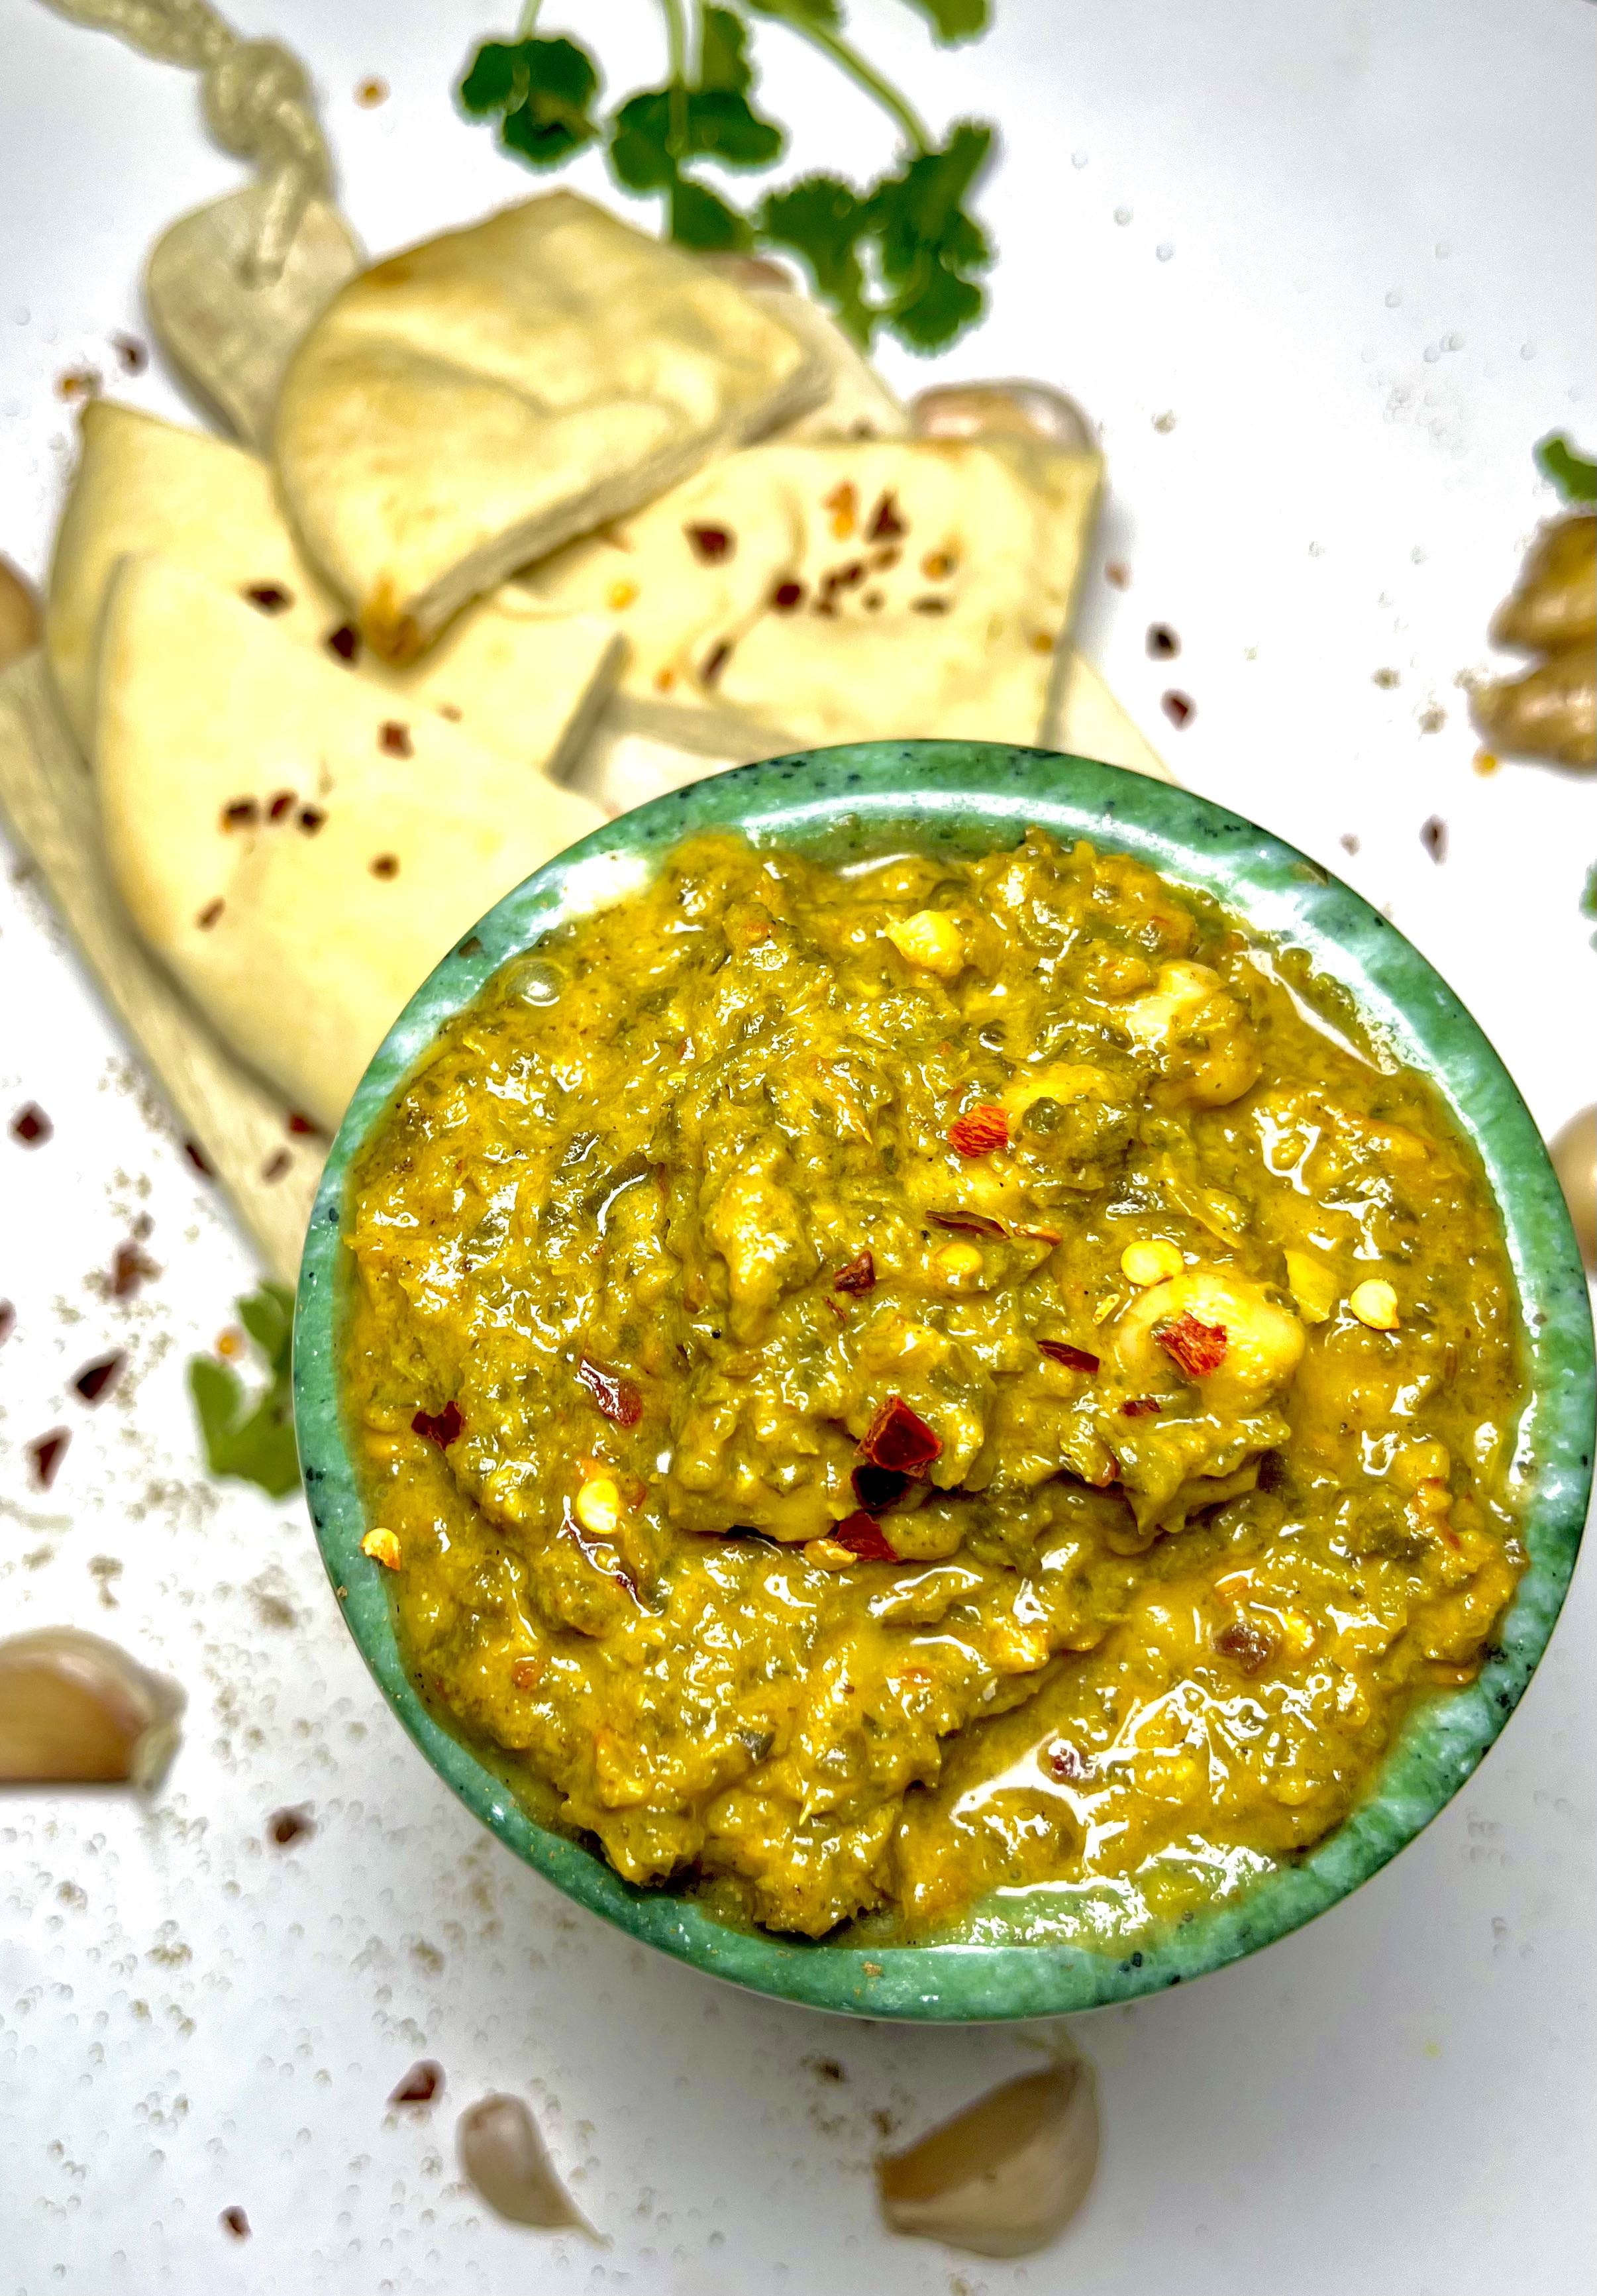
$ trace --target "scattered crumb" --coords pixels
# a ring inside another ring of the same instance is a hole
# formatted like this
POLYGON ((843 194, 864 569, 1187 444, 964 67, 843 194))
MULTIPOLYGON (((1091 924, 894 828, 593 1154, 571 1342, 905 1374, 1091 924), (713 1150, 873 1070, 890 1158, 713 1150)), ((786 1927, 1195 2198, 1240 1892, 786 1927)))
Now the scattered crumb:
POLYGON ((1157 660, 1169 660, 1178 655, 1181 649, 1178 635, 1168 626, 1159 622, 1150 626, 1146 636, 1146 648, 1151 658, 1157 660))
POLYGON ((1379 668, 1372 673, 1372 681, 1379 689, 1388 690, 1397 687, 1401 681, 1400 672, 1395 668, 1387 667, 1379 668))
POLYGON ((1476 751, 1473 760, 1473 767, 1477 774, 1485 776, 1494 774, 1499 769, 1500 760, 1495 754, 1483 749, 1476 751))
POLYGON ((1432 815, 1422 825, 1420 832, 1421 840, 1435 863, 1439 864, 1445 860, 1447 849, 1447 831, 1445 823, 1438 816, 1432 815))
POLYGON ((124 1565, 119 1558, 102 1555, 91 1557, 87 1567, 90 1574, 97 1583, 101 1605, 108 1609, 117 1609, 119 1605, 112 1591, 112 1583, 123 1574, 124 1565))
POLYGON ((266 1833, 269 1841, 277 1846, 286 1848, 298 1841, 314 1836, 315 1830, 315 1817, 307 1805, 282 1808, 271 1815, 266 1823, 266 1833))
POLYGON ((123 372, 130 375, 141 374, 149 365, 149 348, 139 339, 128 333, 116 333, 111 339, 112 348, 123 372))
POLYGON ((54 1125, 37 1103, 29 1102, 13 1115, 9 1128, 12 1137, 23 1145, 35 1146, 45 1144, 53 1136, 54 1125))
POLYGON ((1361 841, 1356 834, 1350 832, 1341 834, 1339 841, 1343 849, 1351 856, 1359 853, 1361 841))
POLYGON ((1195 703, 1183 693, 1172 689, 1161 696, 1161 707, 1170 722, 1178 729, 1183 729, 1189 724, 1195 714, 1195 703))
POLYGON ((836 2084, 847 2082, 848 2075, 841 2062, 831 2057, 816 2057, 805 2060, 809 2068, 819 2079, 836 2084))
POLYGON ((214 1344, 214 1352, 225 1360, 231 1360, 242 1355, 244 1349, 244 1334, 239 1326, 228 1326, 218 1334, 214 1344))
POLYGON ((375 108, 387 101, 390 92, 389 85, 381 76, 371 76, 356 83, 354 93, 356 103, 363 108, 375 108))
POLYGON ((220 2214, 219 2221, 223 2229, 234 2238, 242 2240, 250 2237, 250 2226, 247 2215, 242 2207, 234 2204, 224 2209, 220 2214))
POLYGON ((1428 734, 1438 732, 1444 728, 1446 723, 1445 709, 1433 702, 1419 713, 1418 722, 1421 732, 1428 734))
POLYGON ((1168 435, 1176 426, 1177 418, 1174 411, 1165 411, 1153 418, 1152 426, 1157 432, 1168 435))
POLYGON ((65 401, 75 402, 89 399, 98 396, 103 387, 103 380, 98 371, 91 367, 84 366, 66 371, 56 379, 55 389, 57 396, 65 401))
POLYGON ((388 2101, 391 2105, 431 2103, 442 2091, 444 2085, 443 2069, 434 2061, 423 2060, 414 2063, 390 2094, 388 2101))
POLYGON ((4 1341, 14 1327, 16 1317, 14 1306, 9 1300, 0 1300, 0 1343, 4 1341))
POLYGON ((129 1240, 117 1248, 106 1288, 111 1299, 121 1300, 135 1296, 144 1282, 157 1278, 163 1271, 144 1251, 137 1242, 129 1240))
POLYGON ((1104 570, 1105 579, 1112 586, 1121 591, 1128 589, 1131 585, 1131 570, 1125 562, 1118 561, 1107 562, 1104 570))

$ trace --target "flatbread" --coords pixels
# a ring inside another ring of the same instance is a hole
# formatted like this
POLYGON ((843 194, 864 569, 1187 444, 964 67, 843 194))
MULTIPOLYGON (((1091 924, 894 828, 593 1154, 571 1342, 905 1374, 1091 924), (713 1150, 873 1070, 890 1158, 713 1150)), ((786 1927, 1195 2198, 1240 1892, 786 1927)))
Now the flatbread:
POLYGON ((523 578, 533 594, 553 609, 608 612, 630 644, 622 690, 636 698, 721 705, 815 745, 873 737, 945 736, 1036 742, 1044 722, 1056 646, 1066 632, 1096 504, 1102 463, 1094 454, 1061 452, 1016 439, 776 444, 751 447, 705 470, 638 514, 529 570, 523 578))
POLYGON ((818 361, 789 329, 689 254, 652 239, 569 192, 554 192, 414 248, 369 270, 341 291, 307 336, 283 380, 275 429, 276 460, 289 510, 310 554, 352 606, 367 642, 389 660, 414 659, 466 602, 574 536, 635 509, 711 458, 812 404, 825 387, 818 361))
POLYGON ((228 1042, 299 1108, 331 1130, 390 1022, 430 969, 495 900, 605 817, 589 800, 497 758, 435 716, 395 721, 388 700, 287 636, 236 596, 168 558, 127 558, 112 578, 102 625, 95 745, 105 846, 113 876, 141 933, 228 1042))
POLYGON ((98 987, 171 1102, 178 1131, 225 1188, 274 1275, 292 1283, 327 1145, 281 1094, 264 1082, 231 1051, 143 945, 111 878, 104 854, 93 779, 62 714, 41 653, 33 653, 0 676, 0 816, 41 874, 98 987))
POLYGON ((586 738, 592 717, 619 671, 619 644, 609 618, 551 616, 519 588, 507 588, 458 619, 441 644, 414 668, 397 671, 358 648, 347 612, 304 559, 279 508, 267 464, 235 446, 103 399, 84 411, 78 462, 57 535, 46 598, 45 644, 53 674, 78 740, 87 751, 93 736, 94 647, 104 593, 116 565, 126 554, 160 552, 249 600, 277 631, 320 654, 407 713, 440 713, 487 747, 525 767, 560 773, 586 738))

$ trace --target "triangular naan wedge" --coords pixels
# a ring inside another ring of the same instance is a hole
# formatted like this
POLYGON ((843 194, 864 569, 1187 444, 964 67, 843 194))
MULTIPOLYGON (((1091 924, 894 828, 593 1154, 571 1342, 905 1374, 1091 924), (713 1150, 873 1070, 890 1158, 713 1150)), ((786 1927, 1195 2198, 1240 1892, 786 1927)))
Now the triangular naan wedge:
POLYGON ((812 404, 824 388, 817 360, 790 330, 687 253, 652 239, 571 193, 557 191, 379 263, 340 291, 301 344, 282 386, 275 430, 275 456, 289 509, 310 553, 353 607, 366 640, 390 660, 414 659, 466 602, 553 547, 645 502, 712 457, 812 404))
POLYGON ((274 629, 322 655, 406 712, 440 715, 504 757, 528 767, 559 773, 579 746, 618 668, 619 645, 609 618, 550 616, 520 588, 505 588, 458 619, 438 647, 410 670, 394 670, 361 649, 346 614, 299 552, 278 505, 266 463, 234 446, 110 401, 95 401, 83 414, 79 460, 58 531, 48 588, 45 640, 51 668, 66 711, 86 753, 94 719, 94 661, 98 623, 107 584, 124 555, 160 551, 250 602, 274 629))
POLYGON ((1095 454, 1062 452, 1015 439, 761 445, 708 468, 635 516, 527 571, 525 584, 548 607, 608 613, 630 643, 622 690, 641 698, 720 704, 816 744, 872 737, 946 736, 1033 742, 1044 721, 1055 648, 1067 628, 1095 508, 1102 464, 1095 454))
POLYGON ((111 581, 102 627, 95 750, 106 848, 111 871, 142 933, 230 1043, 299 1108, 332 1129, 365 1065, 410 994, 450 947, 503 893, 605 817, 591 802, 483 750, 436 715, 397 719, 389 699, 289 638, 238 598, 170 560, 127 558, 111 581))
POLYGON ((824 376, 824 393, 814 406, 771 431, 774 438, 802 439, 897 438, 910 434, 910 415, 840 324, 807 293, 784 264, 763 257, 728 252, 709 254, 700 258, 712 272, 738 287, 794 333, 815 354, 824 376))

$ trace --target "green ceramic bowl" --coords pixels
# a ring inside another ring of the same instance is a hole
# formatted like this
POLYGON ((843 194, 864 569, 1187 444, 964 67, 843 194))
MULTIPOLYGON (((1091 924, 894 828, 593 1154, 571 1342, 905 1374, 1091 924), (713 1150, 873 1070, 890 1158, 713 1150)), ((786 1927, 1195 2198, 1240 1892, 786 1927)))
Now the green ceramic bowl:
POLYGON ((306 1248, 299 1292, 294 1364, 298 1434, 309 1504, 325 1561, 351 1632, 389 1702, 435 1770, 500 1839, 569 1896, 656 1948, 759 1992, 846 2013, 933 2021, 977 2021, 1075 2012, 1153 1991, 1221 1966, 1295 1929, 1355 1889, 1416 1834, 1459 1789, 1505 1723, 1548 1642, 1577 1554, 1592 1474, 1593 1363, 1589 1299, 1565 1206, 1534 1124, 1491 1046, 1429 964, 1360 898, 1290 848, 1207 800, 1115 768, 1058 755, 987 744, 917 742, 848 746, 746 767, 667 796, 598 831, 510 893, 436 970, 400 1016, 358 1089, 330 1155, 306 1248), (922 1946, 864 1949, 734 1931, 679 1896, 629 1887, 589 1848, 536 1824, 497 1776, 427 1712, 402 1664, 384 1576, 358 1553, 366 1521, 345 1433, 338 1374, 343 1194, 353 1157, 434 1035, 502 964, 562 921, 618 859, 639 871, 690 832, 723 824, 838 860, 913 843, 971 852, 1014 842, 1030 824, 1123 850, 1215 895, 1265 934, 1303 946, 1406 1061, 1433 1076, 1481 1152, 1503 1216, 1527 1334, 1531 1391, 1519 1455, 1530 1565, 1478 1681, 1416 1708, 1370 1797, 1317 1849, 1167 1931, 1084 1945, 1079 1903, 1062 1924, 1055 1893, 1002 1893, 977 1906, 958 1929, 922 1946))

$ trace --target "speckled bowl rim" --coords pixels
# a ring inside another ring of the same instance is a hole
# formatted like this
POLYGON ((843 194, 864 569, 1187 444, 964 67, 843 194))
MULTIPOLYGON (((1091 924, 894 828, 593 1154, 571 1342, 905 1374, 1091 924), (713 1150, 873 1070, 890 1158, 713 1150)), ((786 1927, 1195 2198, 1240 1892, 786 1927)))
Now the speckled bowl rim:
POLYGON ((1298 1927, 1351 1892, 1421 1830, 1470 1775, 1518 1702, 1550 1636, 1569 1581, 1588 1505, 1593 1452, 1593 1341, 1587 1289, 1565 1204, 1536 1129, 1504 1068, 1475 1022, 1423 957, 1356 893, 1289 846, 1206 799, 1118 768, 1049 752, 984 743, 903 742, 854 745, 749 765, 672 792, 593 832, 504 898, 418 989, 369 1067, 333 1144, 313 1214, 299 1284, 294 1360, 297 1429, 310 1513, 347 1623, 385 1697, 434 1769, 501 1840, 569 1897, 655 1948, 757 1992, 843 2013, 923 2021, 976 2021, 1077 2012, 1162 1989, 1230 1963, 1298 1927), (989 1941, 1009 1915, 1039 1916, 1046 1898, 989 1898, 954 1935, 913 1947, 857 1948, 735 1931, 676 1895, 631 1888, 590 1849, 534 1823, 495 1775, 428 1713, 401 1662, 385 1575, 358 1553, 366 1520, 342 1425, 336 1369, 343 1195, 353 1157, 440 1027, 495 971, 592 894, 590 865, 659 856, 692 831, 739 827, 762 843, 806 845, 836 857, 905 842, 948 841, 972 851, 1015 840, 1029 824, 1126 851, 1214 895, 1265 934, 1298 945, 1353 993, 1365 1019, 1405 1060, 1431 1075, 1478 1147, 1501 1209, 1526 1319, 1531 1398, 1520 1439, 1529 1567, 1478 1681, 1417 1707, 1383 1767, 1377 1790, 1311 1854, 1126 1953, 1047 1941, 989 1941))

